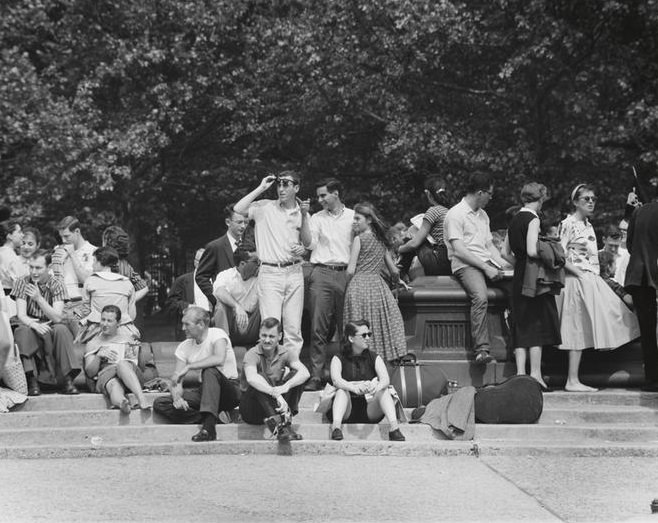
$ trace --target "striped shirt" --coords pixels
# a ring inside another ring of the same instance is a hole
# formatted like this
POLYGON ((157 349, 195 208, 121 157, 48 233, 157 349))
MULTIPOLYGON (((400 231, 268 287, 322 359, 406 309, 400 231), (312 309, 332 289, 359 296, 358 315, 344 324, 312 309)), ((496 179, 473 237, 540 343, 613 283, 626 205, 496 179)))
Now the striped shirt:
MULTIPOLYGON (((26 312, 29 317, 41 320, 47 320, 49 319, 37 302, 27 295, 26 290, 27 285, 33 283, 29 275, 16 280, 11 294, 16 300, 21 299, 26 300, 26 312)), ((66 290, 62 282, 56 278, 49 275, 46 279, 37 283, 41 294, 51 306, 56 302, 60 301, 63 302, 67 298, 66 290)))

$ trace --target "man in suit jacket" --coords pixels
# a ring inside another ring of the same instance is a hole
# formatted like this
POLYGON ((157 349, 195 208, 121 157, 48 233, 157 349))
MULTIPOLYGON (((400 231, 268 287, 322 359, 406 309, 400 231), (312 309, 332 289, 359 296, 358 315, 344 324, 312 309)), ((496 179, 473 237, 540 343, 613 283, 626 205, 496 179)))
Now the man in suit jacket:
POLYGON ((204 249, 198 249, 195 254, 194 261, 194 271, 186 273, 176 278, 168 295, 165 308, 175 320, 175 336, 177 341, 185 340, 185 334, 182 330, 181 322, 183 314, 186 308, 191 305, 196 305, 209 312, 211 308, 209 303, 205 296, 195 282, 195 276, 202 257, 204 253, 204 249))
POLYGON ((227 233, 217 239, 212 241, 206 245, 204 253, 199 263, 199 266, 196 272, 195 281, 212 306, 216 306, 216 298, 213 293, 213 282, 219 273, 235 266, 233 256, 238 244, 241 240, 248 221, 243 215, 235 212, 232 204, 225 208, 224 213, 227 229, 227 233))
POLYGON ((656 302, 658 279, 658 186, 655 200, 635 210, 630 220, 628 229, 627 246, 630 256, 625 278, 625 287, 632 296, 639 322, 646 383, 642 390, 658 392, 658 348, 656 332, 658 311, 656 302))

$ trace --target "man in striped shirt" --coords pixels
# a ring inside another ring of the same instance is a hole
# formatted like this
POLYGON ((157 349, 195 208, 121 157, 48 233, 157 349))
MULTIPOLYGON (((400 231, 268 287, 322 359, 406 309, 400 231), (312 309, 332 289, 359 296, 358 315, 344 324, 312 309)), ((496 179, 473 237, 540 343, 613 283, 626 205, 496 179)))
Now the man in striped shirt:
POLYGON ((49 274, 48 267, 51 261, 51 255, 46 250, 37 250, 29 260, 29 275, 16 281, 12 293, 16 301, 17 316, 21 324, 16 330, 14 336, 20 352, 28 384, 28 394, 32 396, 40 394, 39 381, 52 384, 58 382, 63 384, 62 390, 63 394, 78 394, 72 379, 82 370, 80 364, 75 358, 73 348, 73 337, 69 329, 62 323, 64 302, 67 295, 63 283, 49 274))

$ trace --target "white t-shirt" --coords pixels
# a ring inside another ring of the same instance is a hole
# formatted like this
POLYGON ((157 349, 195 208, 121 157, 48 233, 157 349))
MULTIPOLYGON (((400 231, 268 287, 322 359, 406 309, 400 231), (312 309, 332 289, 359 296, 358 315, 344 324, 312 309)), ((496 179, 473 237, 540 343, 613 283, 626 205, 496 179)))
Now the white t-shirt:
POLYGON ((293 261, 300 261, 291 253, 291 246, 300 244, 301 212, 298 205, 291 209, 282 208, 278 200, 259 200, 249 205, 248 218, 255 220, 255 240, 258 256, 262 262, 271 263, 285 263, 293 261))
POLYGON ((327 210, 323 210, 311 216, 309 224, 312 240, 309 247, 312 251, 310 259, 310 263, 318 263, 328 265, 347 265, 349 261, 352 242, 352 229, 354 218, 354 211, 344 207, 341 213, 337 216, 332 214, 327 210))
POLYGON ((219 301, 217 290, 221 288, 230 294, 242 307, 247 312, 252 312, 258 307, 257 281, 257 277, 254 276, 245 281, 237 269, 234 267, 218 273, 213 286, 213 292, 219 301))
POLYGON ((221 340, 225 340, 227 345, 226 354, 226 358, 223 365, 215 367, 228 379, 237 379, 238 377, 236 358, 231 342, 228 335, 224 330, 217 328, 209 328, 206 338, 202 343, 197 344, 194 339, 187 339, 178 345, 174 356, 185 364, 195 363, 204 359, 212 355, 212 344, 216 341, 221 340))
MULTIPOLYGON (((82 287, 83 281, 79 281, 72 262, 70 258, 67 258, 62 267, 63 277, 63 283, 65 284, 69 298, 84 297, 84 291, 82 287)), ((93 271, 93 257, 96 247, 86 240, 83 245, 78 249, 73 251, 71 255, 77 258, 82 266, 89 272, 93 271)))

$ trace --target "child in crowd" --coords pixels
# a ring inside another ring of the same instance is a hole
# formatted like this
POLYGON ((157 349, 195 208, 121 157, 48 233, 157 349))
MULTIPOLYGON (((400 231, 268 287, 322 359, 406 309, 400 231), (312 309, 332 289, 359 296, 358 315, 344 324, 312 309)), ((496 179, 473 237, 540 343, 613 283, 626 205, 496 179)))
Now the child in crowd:
POLYGON ((626 292, 623 286, 613 279, 615 272, 615 255, 605 249, 600 251, 598 256, 600 268, 600 275, 606 283, 622 300, 632 311, 633 309, 633 305, 632 296, 626 292))

